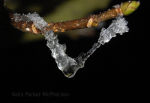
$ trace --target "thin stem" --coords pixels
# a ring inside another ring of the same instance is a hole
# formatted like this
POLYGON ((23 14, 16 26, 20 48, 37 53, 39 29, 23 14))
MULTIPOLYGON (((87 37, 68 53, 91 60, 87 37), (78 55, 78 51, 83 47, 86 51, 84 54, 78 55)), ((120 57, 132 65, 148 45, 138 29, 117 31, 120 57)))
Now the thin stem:
MULTIPOLYGON (((121 10, 119 6, 118 8, 114 8, 107 11, 103 13, 101 13, 97 15, 92 15, 88 17, 78 19, 69 21, 61 22, 52 23, 52 22, 47 25, 49 26, 44 29, 48 31, 51 30, 55 32, 64 32, 70 30, 78 29, 87 28, 94 27, 98 26, 99 23, 103 21, 107 21, 106 20, 114 18, 120 15, 123 15, 121 10)), ((43 32, 37 28, 36 28, 32 21, 29 22, 23 21, 16 22, 15 19, 14 13, 10 13, 11 22, 13 26, 20 30, 25 31, 31 32, 35 34, 39 34, 43 32)))
MULTIPOLYGON (((138 1, 128 1, 121 3, 122 4, 116 6, 115 8, 110 9, 107 11, 103 13, 101 13, 97 15, 92 15, 88 17, 78 19, 69 21, 61 22, 60 22, 52 23, 54 22, 48 23, 48 27, 45 28, 46 31, 52 30, 54 32, 64 32, 70 30, 86 28, 94 27, 98 26, 99 23, 103 21, 110 20, 108 19, 116 18, 116 17, 121 15, 125 15, 125 16, 130 14, 134 12, 140 5, 140 2, 138 1)), ((42 35, 42 31, 37 28, 36 27, 32 21, 16 21, 15 18, 15 14, 10 11, 9 14, 10 19, 11 17, 11 21, 12 25, 20 30, 25 31, 31 32, 35 34, 39 34, 41 33, 42 35)), ((3 0, 1 0, 2 2, 3 4, 3 0)))

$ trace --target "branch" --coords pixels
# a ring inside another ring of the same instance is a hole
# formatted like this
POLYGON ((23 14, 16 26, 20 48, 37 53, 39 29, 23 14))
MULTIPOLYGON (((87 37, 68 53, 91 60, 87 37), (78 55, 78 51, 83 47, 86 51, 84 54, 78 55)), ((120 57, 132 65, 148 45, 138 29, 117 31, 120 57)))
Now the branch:
MULTIPOLYGON (((99 23, 103 21, 109 20, 110 19, 115 18, 121 15, 126 15, 130 14, 135 11, 138 7, 140 3, 137 1, 127 1, 129 2, 125 2, 120 5, 117 5, 116 7, 109 10, 103 13, 101 13, 97 15, 92 15, 88 17, 78 19, 69 21, 62 22, 58 22, 54 23, 52 22, 48 23, 48 27, 45 28, 46 32, 47 31, 51 30, 55 32, 64 32, 69 30, 80 29, 94 27, 98 26, 99 23)), ((10 11, 9 17, 10 15, 12 25, 18 29, 24 31, 26 31, 31 32, 35 34, 39 34, 43 32, 37 28, 36 27, 32 21, 26 22, 28 21, 16 21, 15 14, 11 12, 10 11)), ((20 18, 22 17, 18 17, 16 18, 20 18)))

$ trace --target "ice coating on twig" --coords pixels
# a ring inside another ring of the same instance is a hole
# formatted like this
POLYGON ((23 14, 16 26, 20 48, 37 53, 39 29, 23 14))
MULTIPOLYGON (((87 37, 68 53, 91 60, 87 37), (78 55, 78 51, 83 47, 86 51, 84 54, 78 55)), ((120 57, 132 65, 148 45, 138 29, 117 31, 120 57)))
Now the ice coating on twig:
POLYGON ((29 13, 26 15, 31 21, 32 21, 37 28, 41 30, 42 29, 48 25, 48 23, 36 13, 31 13, 33 14, 29 13))
POLYGON ((104 28, 102 29, 98 39, 97 43, 94 43, 94 44, 90 50, 86 53, 84 53, 80 54, 77 58, 73 58, 69 57, 66 53, 66 45, 64 44, 59 44, 59 41, 57 37, 54 33, 53 31, 45 31, 44 29, 48 24, 43 18, 38 15, 39 14, 34 13, 32 14, 30 13, 26 15, 25 14, 21 15, 19 14, 15 14, 15 21, 17 22, 21 21, 25 21, 27 22, 32 21, 36 27, 42 31, 43 34, 44 32, 44 36, 47 41, 47 45, 50 50, 51 50, 51 54, 53 58, 54 58, 59 69, 63 72, 65 76, 69 78, 74 77, 74 76, 79 69, 84 67, 84 65, 86 61, 97 49, 98 48, 102 45, 108 42, 119 33, 121 35, 129 30, 127 26, 127 22, 123 17, 119 17, 114 20, 113 21, 110 26, 106 29, 104 28))
POLYGON ((17 13, 14 14, 15 23, 16 22, 23 21, 28 22, 32 21, 37 28, 41 30, 48 25, 48 24, 44 19, 39 16, 39 13, 38 15, 35 11, 34 13, 28 13, 27 15, 23 14, 21 15, 17 13))
POLYGON ((23 15, 16 13, 13 14, 14 17, 10 19, 14 19, 16 21, 14 22, 26 21, 26 22, 30 21, 29 18, 27 18, 25 14, 21 14, 23 15))

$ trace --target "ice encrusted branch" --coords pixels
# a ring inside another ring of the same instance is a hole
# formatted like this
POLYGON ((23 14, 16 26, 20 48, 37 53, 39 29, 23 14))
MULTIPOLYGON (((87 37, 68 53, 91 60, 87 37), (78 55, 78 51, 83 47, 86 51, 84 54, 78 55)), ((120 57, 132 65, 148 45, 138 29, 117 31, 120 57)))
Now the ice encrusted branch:
POLYGON ((37 14, 36 13, 30 14, 30 13, 26 15, 24 14, 21 16, 20 14, 16 14, 16 17, 15 22, 24 20, 28 22, 31 21, 33 22, 36 27, 42 31, 45 35, 44 34, 46 41, 47 39, 47 45, 48 47, 51 51, 52 56, 55 60, 58 67, 64 74, 65 76, 69 78, 73 77, 80 68, 83 68, 86 61, 97 49, 98 48, 102 45, 103 45, 108 42, 114 37, 116 37, 116 34, 120 34, 121 35, 129 30, 127 26, 127 22, 128 23, 123 17, 118 17, 114 20, 113 21, 110 26, 106 29, 104 28, 102 29, 98 40, 87 53, 83 53, 76 58, 72 58, 67 55, 66 52, 66 45, 64 44, 60 44, 58 39, 56 35, 55 35, 53 31, 45 31, 44 28, 49 24, 45 22, 43 18, 42 18, 37 14))

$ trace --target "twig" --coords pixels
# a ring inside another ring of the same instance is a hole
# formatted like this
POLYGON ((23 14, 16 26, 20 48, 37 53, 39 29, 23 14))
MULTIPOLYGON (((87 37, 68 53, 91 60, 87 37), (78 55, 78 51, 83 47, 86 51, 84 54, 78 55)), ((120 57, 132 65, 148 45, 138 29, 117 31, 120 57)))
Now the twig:
MULTIPOLYGON (((139 2, 135 1, 130 1, 126 2, 121 4, 122 5, 117 5, 117 7, 111 9, 103 13, 101 13, 97 15, 92 15, 88 17, 78 19, 74 20, 68 21, 63 22, 49 23, 47 28, 44 29, 47 30, 53 30, 55 32, 64 32, 70 30, 86 28, 94 27, 98 26, 98 25, 100 22, 108 20, 124 14, 129 15, 127 14, 131 13, 131 9, 133 12, 133 10, 135 11, 137 7, 138 9, 139 4, 139 2), (138 5, 132 5, 136 3, 137 3, 138 3, 138 5)), ((33 22, 20 21, 18 22, 15 21, 15 17, 13 13, 8 14, 10 15, 12 25, 20 30, 25 31, 31 32, 35 34, 38 34, 43 33, 37 28, 36 28, 34 24, 33 23, 33 22)))
MULTIPOLYGON (((85 28, 94 27, 99 25, 97 24, 103 21, 117 17, 118 15, 122 15, 121 9, 119 8, 114 8, 116 9, 112 9, 100 14, 96 15, 92 15, 88 17, 74 20, 62 22, 53 23, 49 23, 47 28, 45 29, 48 30, 53 30, 55 32, 64 32, 68 30, 80 29, 85 28)), ((13 26, 20 30, 25 31, 29 31, 35 34, 38 34, 42 32, 34 26, 33 22, 28 22, 22 21, 16 22, 14 16, 14 14, 10 14, 11 21, 13 26)))

